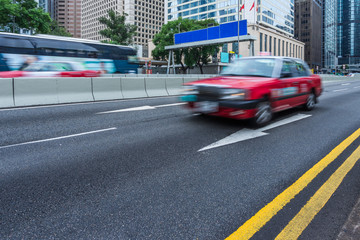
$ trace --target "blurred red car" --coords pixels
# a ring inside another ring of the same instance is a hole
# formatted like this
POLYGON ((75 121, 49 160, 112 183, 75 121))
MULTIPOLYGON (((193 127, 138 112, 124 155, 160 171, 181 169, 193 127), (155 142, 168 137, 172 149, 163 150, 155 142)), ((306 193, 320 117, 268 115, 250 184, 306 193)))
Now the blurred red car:
POLYGON ((46 61, 41 61, 37 62, 31 64, 20 71, 10 71, 0 72, 0 78, 6 78, 27 77, 100 77, 101 71, 90 70, 86 70, 81 64, 76 62, 46 61))
POLYGON ((240 59, 225 69, 220 76, 186 83, 184 87, 184 93, 181 98, 193 112, 230 118, 239 119, 252 119, 255 126, 262 126, 267 124, 272 118, 273 113, 298 106, 302 106, 307 110, 312 110, 317 102, 322 90, 321 78, 317 75, 311 74, 309 68, 305 62, 300 59, 281 57, 250 57, 240 59))

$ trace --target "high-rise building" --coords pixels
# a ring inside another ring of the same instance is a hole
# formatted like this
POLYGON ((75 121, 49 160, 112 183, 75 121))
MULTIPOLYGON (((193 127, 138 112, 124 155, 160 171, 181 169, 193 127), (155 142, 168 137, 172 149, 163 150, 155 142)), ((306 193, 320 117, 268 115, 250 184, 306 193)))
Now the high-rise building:
POLYGON ((45 12, 48 12, 48 0, 36 0, 36 2, 38 2, 39 7, 43 9, 44 9, 45 12))
POLYGON ((321 31, 318 30, 322 28, 322 0, 295 0, 295 38, 305 43, 304 59, 310 67, 316 70, 321 70, 321 47, 322 35, 321 31))
POLYGON ((36 0, 34 1, 39 4, 37 5, 44 10, 44 12, 50 13, 49 14, 53 19, 54 15, 52 10, 54 9, 54 0, 36 0))
POLYGON ((334 69, 337 64, 337 43, 336 39, 337 31, 337 1, 331 0, 323 0, 323 25, 322 32, 323 30, 322 37, 322 67, 329 69, 334 69))
POLYGON ((269 0, 199 0, 168 0, 165 15, 166 22, 174 20, 180 17, 184 19, 188 18, 190 19, 201 20, 209 18, 214 18, 219 24, 238 20, 238 15, 239 7, 240 5, 240 20, 247 19, 249 23, 254 23, 255 20, 258 23, 275 29, 288 35, 293 36, 294 32, 294 0, 279 0, 275 1, 269 0))
POLYGON ((48 12, 51 18, 54 19, 55 19, 55 0, 47 0, 47 6, 48 12))
POLYGON ((148 40, 152 39, 155 34, 159 32, 164 22, 164 0, 124 0, 120 1, 116 0, 108 0, 104 1, 92 0, 82 0, 82 38, 97 40, 104 40, 105 38, 98 32, 106 27, 104 25, 99 23, 98 19, 103 16, 107 16, 110 9, 121 14, 127 14, 126 23, 137 25, 137 34, 134 38, 134 45, 142 45, 143 49, 143 56, 147 56, 148 52, 147 50, 148 40))
POLYGON ((338 0, 337 19, 337 48, 338 64, 359 64, 360 62, 360 6, 360 1, 354 0, 338 0))
POLYGON ((54 7, 54 17, 57 22, 58 22, 59 26, 63 27, 76 38, 81 38, 81 8, 82 0, 55 0, 54 7))

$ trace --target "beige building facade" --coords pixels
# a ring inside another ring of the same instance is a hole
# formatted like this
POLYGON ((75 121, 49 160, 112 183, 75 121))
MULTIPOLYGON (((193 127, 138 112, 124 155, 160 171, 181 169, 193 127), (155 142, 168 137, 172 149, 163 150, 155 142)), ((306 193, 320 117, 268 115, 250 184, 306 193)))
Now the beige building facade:
MULTIPOLYGON (((256 37, 258 39, 254 43, 254 52, 255 56, 264 55, 293 57, 298 58, 304 60, 304 49, 305 43, 297 40, 290 36, 283 33, 279 32, 274 29, 257 24, 258 25, 248 25, 248 34, 256 37)), ((249 56, 249 42, 240 42, 240 54, 243 58, 249 56)), ((229 50, 233 44, 229 44, 229 50)))
POLYGON ((80 38, 82 37, 81 28, 81 10, 82 0, 55 0, 54 5, 54 16, 59 25, 63 27, 76 38, 80 38))

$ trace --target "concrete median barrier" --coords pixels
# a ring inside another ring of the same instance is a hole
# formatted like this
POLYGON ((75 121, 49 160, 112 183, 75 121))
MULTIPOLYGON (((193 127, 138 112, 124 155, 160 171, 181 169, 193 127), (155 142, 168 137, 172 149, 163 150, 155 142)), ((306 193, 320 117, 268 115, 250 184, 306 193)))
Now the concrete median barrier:
POLYGON ((97 78, 92 78, 93 92, 94 99, 95 101, 106 100, 124 99, 121 89, 121 81, 120 77, 111 78, 105 77, 101 77, 97 78))
POLYGON ((13 107, 14 107, 13 88, 13 79, 9 78, 0 78, 0 108, 13 107))
POLYGON ((125 98, 137 98, 148 97, 146 92, 145 89, 145 78, 141 77, 124 77, 126 78, 121 78, 121 87, 124 99, 125 98))
POLYGON ((198 80, 203 78, 195 77, 184 77, 183 80, 184 84, 185 83, 198 80))
POLYGON ((182 90, 183 82, 184 84, 184 79, 181 77, 170 77, 166 78, 166 87, 167 91, 170 96, 175 95, 180 95, 182 90))
POLYGON ((91 78, 57 78, 57 86, 59 103, 63 103, 82 102, 94 101, 94 99, 92 93, 92 87, 91 78))
POLYGON ((146 78, 145 79, 145 89, 148 97, 169 96, 168 95, 168 93, 166 89, 166 80, 165 78, 155 77, 148 77, 146 78))
POLYGON ((35 105, 54 104, 58 104, 59 102, 57 91, 57 78, 14 78, 14 92, 15 106, 28 106, 35 105))

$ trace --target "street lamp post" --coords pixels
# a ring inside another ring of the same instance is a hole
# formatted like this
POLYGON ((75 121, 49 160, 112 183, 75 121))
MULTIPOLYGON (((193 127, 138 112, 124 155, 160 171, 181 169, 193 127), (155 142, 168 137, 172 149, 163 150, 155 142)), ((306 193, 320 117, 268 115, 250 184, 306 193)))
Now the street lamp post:
MULTIPOLYGON (((12 16, 13 20, 12 33, 15 33, 15 15, 12 16)), ((11 1, 14 3, 12 4, 15 4, 15 0, 11 1)))
POLYGON ((238 24, 237 28, 238 40, 237 38, 238 42, 237 40, 238 44, 238 47, 237 45, 238 51, 237 50, 239 56, 240 51, 239 47, 240 49, 239 41, 240 43, 239 36, 239 27, 240 13, 240 0, 238 0, 238 10, 237 8, 238 16, 238 22, 237 26, 238 24))

